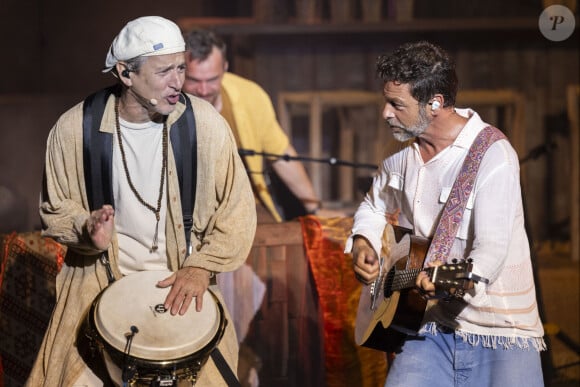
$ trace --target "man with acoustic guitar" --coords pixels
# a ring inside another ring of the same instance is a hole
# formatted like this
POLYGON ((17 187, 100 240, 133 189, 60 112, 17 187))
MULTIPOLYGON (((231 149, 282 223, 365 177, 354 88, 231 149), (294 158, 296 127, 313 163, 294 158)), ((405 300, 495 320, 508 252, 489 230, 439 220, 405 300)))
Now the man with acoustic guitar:
POLYGON ((396 139, 401 142, 401 148, 382 162, 371 188, 355 214, 352 234, 346 243, 346 252, 352 253, 355 276, 363 283, 355 336, 359 344, 395 353, 384 386, 543 386, 540 351, 545 349, 543 326, 539 316, 528 239, 525 231, 517 155, 504 135, 497 129, 484 122, 474 110, 454 108, 458 82, 453 62, 444 50, 428 42, 403 44, 391 54, 379 56, 376 73, 382 79, 385 102, 383 116, 396 139), (416 239, 429 240, 422 254, 412 249, 416 239))

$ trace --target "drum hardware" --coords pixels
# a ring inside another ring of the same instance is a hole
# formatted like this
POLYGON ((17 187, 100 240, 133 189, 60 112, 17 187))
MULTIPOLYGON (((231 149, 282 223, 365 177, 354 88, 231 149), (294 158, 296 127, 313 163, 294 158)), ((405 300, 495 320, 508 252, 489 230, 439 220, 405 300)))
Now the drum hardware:
POLYGON ((124 384, 133 379, 137 370, 136 369, 135 365, 130 362, 129 359, 132 341, 135 334, 139 332, 138 328, 133 325, 130 328, 130 333, 126 334, 126 338, 127 342, 125 347, 125 351, 124 362, 122 373, 122 380, 124 384))
POLYGON ((113 283, 115 280, 111 267, 109 258, 108 257, 108 251, 104 251, 101 256, 100 259, 101 263, 105 266, 107 277, 109 284, 113 283))

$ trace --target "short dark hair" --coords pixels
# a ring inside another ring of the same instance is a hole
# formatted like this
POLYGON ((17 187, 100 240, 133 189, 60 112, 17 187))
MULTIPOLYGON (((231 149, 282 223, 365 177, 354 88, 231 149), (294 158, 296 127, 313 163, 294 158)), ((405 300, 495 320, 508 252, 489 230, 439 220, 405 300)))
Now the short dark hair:
POLYGON ((226 43, 212 31, 199 29, 194 29, 184 34, 184 38, 186 45, 186 49, 191 55, 191 59, 194 59, 202 61, 206 59, 211 53, 214 47, 219 48, 225 61, 227 48, 226 43))
POLYGON ((379 56, 376 65, 377 74, 385 83, 390 81, 409 85, 411 94, 419 103, 427 103, 436 94, 444 95, 444 106, 454 106, 458 87, 458 81, 455 69, 455 64, 446 51, 434 44, 424 41, 404 44, 391 53, 379 56))

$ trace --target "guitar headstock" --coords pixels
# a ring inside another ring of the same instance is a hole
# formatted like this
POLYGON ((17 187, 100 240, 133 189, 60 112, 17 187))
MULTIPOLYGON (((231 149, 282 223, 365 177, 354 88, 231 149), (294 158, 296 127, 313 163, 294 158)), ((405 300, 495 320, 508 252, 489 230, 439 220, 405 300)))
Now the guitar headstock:
POLYGON ((465 291, 473 288, 474 281, 474 276, 471 271, 473 266, 472 262, 468 261, 461 261, 463 262, 441 265, 433 268, 430 277, 436 288, 438 293, 441 292, 445 294, 445 297, 450 297, 461 298, 465 293, 465 291))

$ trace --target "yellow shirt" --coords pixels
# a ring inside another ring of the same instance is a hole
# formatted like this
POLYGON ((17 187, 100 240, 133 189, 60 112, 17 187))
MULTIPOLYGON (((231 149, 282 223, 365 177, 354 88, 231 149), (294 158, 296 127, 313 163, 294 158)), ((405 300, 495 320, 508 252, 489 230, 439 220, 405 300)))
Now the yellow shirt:
MULTIPOLYGON (((223 103, 222 114, 232 129, 237 142, 238 148, 274 154, 284 154, 289 144, 289 139, 277 121, 276 114, 269 95, 256 83, 231 73, 226 73, 223 78, 222 85, 222 99, 223 103)), ((244 156, 243 159, 247 169, 254 192, 259 199, 278 222, 283 220, 277 211, 263 175, 264 161, 262 156, 244 156)))

